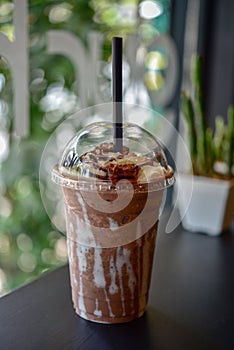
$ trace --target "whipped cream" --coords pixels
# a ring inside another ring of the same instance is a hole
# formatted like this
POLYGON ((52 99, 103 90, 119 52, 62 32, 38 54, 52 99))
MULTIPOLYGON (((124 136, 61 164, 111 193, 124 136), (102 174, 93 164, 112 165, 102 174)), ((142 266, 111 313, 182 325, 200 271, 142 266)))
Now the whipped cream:
POLYGON ((151 151, 146 154, 142 154, 129 151, 128 147, 124 146, 122 153, 118 152, 114 152, 114 147, 113 143, 106 143, 106 142, 96 146, 81 156, 77 156, 74 150, 70 151, 65 159, 61 169, 63 174, 76 177, 79 176, 87 178, 97 178, 101 180, 109 181, 115 184, 120 180, 126 179, 133 183, 142 182, 147 182, 162 177, 167 178, 173 176, 173 171, 171 167, 167 165, 167 163, 162 153, 151 151))

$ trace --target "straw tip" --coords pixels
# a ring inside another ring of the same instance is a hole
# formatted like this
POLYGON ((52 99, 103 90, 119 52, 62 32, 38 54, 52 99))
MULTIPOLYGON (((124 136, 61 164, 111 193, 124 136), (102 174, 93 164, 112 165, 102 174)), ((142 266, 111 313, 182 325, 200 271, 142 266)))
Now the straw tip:
POLYGON ((123 37, 119 36, 116 36, 112 37, 112 42, 118 41, 122 41, 123 39, 123 37))

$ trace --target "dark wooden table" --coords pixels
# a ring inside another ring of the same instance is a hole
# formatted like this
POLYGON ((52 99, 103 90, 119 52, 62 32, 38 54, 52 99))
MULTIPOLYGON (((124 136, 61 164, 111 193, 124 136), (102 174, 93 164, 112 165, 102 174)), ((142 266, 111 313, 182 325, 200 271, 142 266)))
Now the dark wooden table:
POLYGON ((180 227, 171 234, 165 234, 160 230, 157 240, 157 245, 148 310, 143 317, 127 324, 113 325, 102 325, 86 321, 78 317, 73 310, 70 294, 68 267, 64 266, 5 296, 0 299, 0 350, 30 350, 39 349, 44 350, 77 349, 81 350, 104 349, 140 349, 144 350, 153 349, 187 349, 219 349, 223 350, 234 349, 234 230, 217 237, 209 237, 205 235, 186 232, 180 227))

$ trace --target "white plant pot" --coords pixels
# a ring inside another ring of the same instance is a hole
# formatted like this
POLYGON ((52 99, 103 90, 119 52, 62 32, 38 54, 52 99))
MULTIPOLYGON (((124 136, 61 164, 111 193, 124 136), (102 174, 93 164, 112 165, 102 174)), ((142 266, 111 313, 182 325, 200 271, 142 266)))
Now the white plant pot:
POLYGON ((181 214, 182 224, 185 229, 192 231, 200 232, 215 236, 218 235, 229 228, 234 217, 234 180, 226 181, 228 180, 222 180, 199 176, 183 175, 179 174, 177 181, 177 201, 180 214, 181 214))

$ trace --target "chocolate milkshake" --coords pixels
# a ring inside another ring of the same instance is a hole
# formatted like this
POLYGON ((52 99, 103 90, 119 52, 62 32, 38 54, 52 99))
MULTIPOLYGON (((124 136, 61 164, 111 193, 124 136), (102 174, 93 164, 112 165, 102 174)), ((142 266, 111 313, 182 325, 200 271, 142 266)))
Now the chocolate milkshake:
POLYGON ((167 163, 161 148, 153 136, 134 124, 127 124, 123 126, 123 139, 124 145, 122 151, 116 153, 111 132, 113 126, 108 123, 96 123, 79 132, 66 148, 60 162, 53 170, 53 179, 61 185, 65 204, 67 233, 67 240, 73 303, 77 314, 88 320, 104 323, 115 323, 126 322, 141 316, 144 312, 147 304, 159 214, 165 188, 174 183, 173 171, 167 163))

